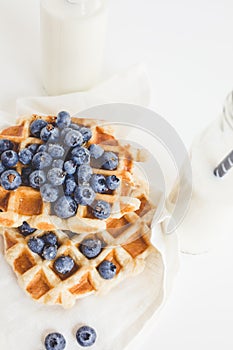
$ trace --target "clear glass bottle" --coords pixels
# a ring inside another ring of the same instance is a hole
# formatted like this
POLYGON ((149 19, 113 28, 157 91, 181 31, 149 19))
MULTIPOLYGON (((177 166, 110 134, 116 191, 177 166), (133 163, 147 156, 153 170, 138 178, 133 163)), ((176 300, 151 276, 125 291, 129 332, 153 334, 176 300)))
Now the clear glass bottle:
POLYGON ((42 76, 44 88, 49 95, 56 95, 86 90, 94 86, 100 79, 103 63, 107 22, 107 4, 108 0, 41 0, 41 38, 42 60, 42 76))

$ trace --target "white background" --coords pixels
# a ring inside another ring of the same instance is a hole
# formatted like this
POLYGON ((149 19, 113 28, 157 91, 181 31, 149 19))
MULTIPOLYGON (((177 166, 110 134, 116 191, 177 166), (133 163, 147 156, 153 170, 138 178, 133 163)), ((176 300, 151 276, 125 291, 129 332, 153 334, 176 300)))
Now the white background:
MULTIPOLYGON (((188 147, 194 136, 219 114, 226 94, 232 89, 233 77, 233 0, 110 0, 110 16, 106 60, 106 75, 112 72, 143 60, 147 65, 152 87, 152 108, 168 120, 176 129, 188 147)), ((176 349, 183 350, 232 349, 233 345, 232 333, 233 317, 233 284, 232 280, 233 256, 233 239, 219 232, 221 239, 218 249, 206 255, 196 256, 182 255, 181 260, 181 268, 171 296, 161 315, 158 323, 145 330, 132 346, 133 350, 152 349, 165 350, 176 349)), ((44 94, 40 79, 39 21, 39 0, 0 0, 0 109, 15 113, 15 99, 20 96, 39 95, 44 94)))

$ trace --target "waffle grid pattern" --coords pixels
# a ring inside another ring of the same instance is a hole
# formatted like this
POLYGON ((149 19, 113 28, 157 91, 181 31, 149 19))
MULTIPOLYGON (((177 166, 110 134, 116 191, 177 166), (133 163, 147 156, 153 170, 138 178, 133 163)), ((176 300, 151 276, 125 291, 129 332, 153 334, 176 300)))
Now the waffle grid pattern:
MULTIPOLYGON (((137 212, 125 214, 121 219, 113 219, 109 221, 107 229, 101 233, 95 235, 103 241, 104 247, 100 255, 94 259, 89 260, 80 252, 79 247, 84 238, 94 236, 84 234, 74 235, 70 239, 66 232, 59 230, 55 231, 60 245, 58 251, 57 257, 64 255, 69 255, 75 260, 75 266, 71 273, 66 276, 59 275, 53 268, 54 261, 48 261, 44 260, 38 255, 31 252, 27 245, 28 239, 21 236, 16 228, 6 228, 2 229, 5 245, 5 255, 6 259, 16 273, 20 285, 30 296, 34 300, 44 304, 51 305, 60 304, 65 308, 72 307, 77 299, 93 294, 105 294, 116 285, 126 278, 130 276, 136 275, 143 271, 147 257, 155 248, 150 244, 151 231, 150 227, 155 209, 145 196, 141 195, 141 206, 137 212), (113 262, 117 268, 117 275, 111 280, 104 280, 99 274, 97 268, 103 260, 108 260, 113 262)), ((44 231, 37 230, 31 237, 44 235, 44 231)))

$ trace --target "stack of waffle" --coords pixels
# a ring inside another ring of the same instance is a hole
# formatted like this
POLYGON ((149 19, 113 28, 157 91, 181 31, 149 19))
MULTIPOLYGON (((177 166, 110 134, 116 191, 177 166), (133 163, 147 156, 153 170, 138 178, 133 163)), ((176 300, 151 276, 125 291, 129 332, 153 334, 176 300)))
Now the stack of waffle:
MULTIPOLYGON (((87 144, 99 144, 106 151, 111 151, 117 154, 119 158, 119 164, 116 170, 108 170, 93 168, 93 172, 107 176, 115 175, 121 180, 120 185, 116 190, 109 194, 97 194, 97 199, 103 200, 111 205, 111 215, 105 220, 96 219, 86 206, 79 205, 76 215, 68 219, 62 219, 54 215, 51 204, 43 202, 39 191, 27 186, 21 186, 14 191, 8 191, 0 186, 0 223, 5 245, 5 257, 17 276, 20 285, 33 300, 48 305, 60 304, 64 307, 71 307, 77 299, 93 294, 101 294, 106 293, 124 279, 142 272, 149 254, 155 250, 150 241, 151 233, 151 225, 155 208, 149 199, 147 186, 134 176, 133 168, 134 162, 145 160, 143 151, 121 145, 113 134, 113 130, 102 123, 87 119, 77 119, 73 118, 71 122, 91 128, 93 136, 87 144), (57 257, 69 255, 75 262, 74 267, 71 272, 65 275, 59 274, 54 267, 54 261, 46 260, 31 251, 28 246, 28 240, 34 237, 40 237, 49 231, 54 233, 58 239, 59 245, 57 257), (80 250, 80 245, 84 238, 99 238, 103 243, 103 248, 100 254, 94 259, 87 259, 80 250), (116 276, 110 280, 103 279, 98 272, 98 266, 105 260, 111 261, 116 267, 116 276), (29 237, 23 237, 18 228, 24 220, 36 229, 29 237)), ((43 143, 40 139, 35 138, 30 135, 30 124, 38 118, 42 118, 49 122, 54 122, 56 117, 40 117, 35 115, 30 118, 21 120, 18 125, 7 128, 0 133, 0 138, 9 140, 14 142, 17 151, 35 143, 43 143)), ((16 169, 20 174, 23 165, 18 162, 16 169)))

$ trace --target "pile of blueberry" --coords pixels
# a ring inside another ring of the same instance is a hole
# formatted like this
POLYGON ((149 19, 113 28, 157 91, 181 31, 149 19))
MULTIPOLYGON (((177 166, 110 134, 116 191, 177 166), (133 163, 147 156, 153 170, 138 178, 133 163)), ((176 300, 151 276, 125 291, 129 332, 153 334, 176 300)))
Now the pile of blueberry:
MULTIPOLYGON (((77 330, 76 335, 76 339, 79 345, 83 347, 89 347, 95 344, 97 337, 96 331, 91 327, 87 326, 83 326, 77 330)), ((49 333, 45 339, 45 346, 46 350, 64 350, 66 346, 66 341, 63 335, 59 333, 49 333)))
POLYGON ((115 170, 118 166, 119 160, 117 154, 105 151, 100 145, 94 144, 87 144, 92 137, 92 129, 72 123, 69 113, 63 111, 58 114, 55 123, 49 123, 42 119, 37 119, 31 123, 30 130, 31 136, 41 140, 45 143, 39 145, 34 143, 23 149, 18 153, 14 150, 16 147, 12 142, 6 139, 0 140, 0 150, 1 160, 0 162, 1 186, 7 190, 15 190, 21 185, 31 186, 32 188, 40 190, 43 201, 48 202, 53 204, 53 212, 59 217, 65 219, 75 215, 79 205, 89 206, 92 213, 97 219, 105 219, 109 217, 111 212, 111 207, 109 203, 101 200, 95 200, 96 193, 103 193, 108 194, 117 189, 120 183, 120 179, 114 175, 106 176, 99 174, 93 174, 93 167, 108 170, 115 170), (23 166, 21 175, 14 169, 19 161, 23 166))

